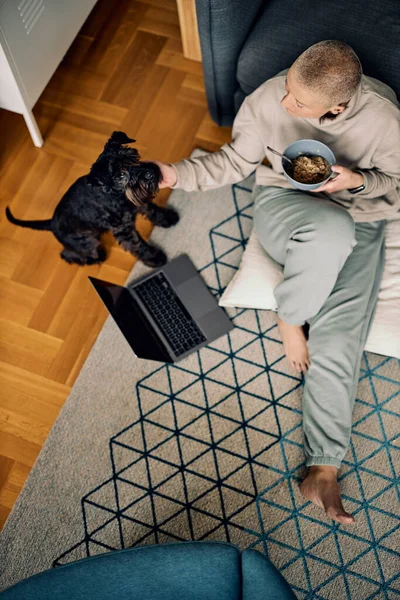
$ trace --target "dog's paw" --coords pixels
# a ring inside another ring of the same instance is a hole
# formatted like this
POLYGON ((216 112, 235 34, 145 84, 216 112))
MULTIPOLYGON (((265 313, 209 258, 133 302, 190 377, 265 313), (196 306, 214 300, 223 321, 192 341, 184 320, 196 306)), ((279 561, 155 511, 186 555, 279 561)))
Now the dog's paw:
POLYGON ((174 209, 170 208, 166 208, 163 212, 163 219, 157 224, 160 226, 166 228, 168 228, 177 224, 180 218, 178 212, 174 209))
POLYGON ((99 264, 105 261, 107 257, 106 251, 103 247, 99 247, 96 255, 92 256, 82 256, 78 254, 72 250, 64 249, 60 254, 63 259, 70 264, 77 264, 82 266, 86 265, 90 265, 99 264))
POLYGON ((106 260, 107 256, 106 250, 102 247, 99 247, 97 251, 96 255, 88 257, 87 256, 86 263, 88 265, 100 264, 102 263, 106 260))
POLYGON ((140 257, 142 261, 146 266, 153 267, 161 267, 167 263, 167 257, 165 253, 160 249, 152 248, 151 255, 150 253, 145 256, 140 257))
POLYGON ((70 264, 86 265, 86 260, 82 257, 75 253, 66 249, 64 249, 60 254, 61 258, 70 264))

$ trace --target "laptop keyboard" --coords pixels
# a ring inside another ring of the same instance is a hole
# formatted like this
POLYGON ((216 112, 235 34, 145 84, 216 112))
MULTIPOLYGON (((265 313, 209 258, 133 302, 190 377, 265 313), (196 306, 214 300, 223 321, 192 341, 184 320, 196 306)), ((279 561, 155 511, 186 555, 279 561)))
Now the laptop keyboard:
POLYGON ((167 340, 173 350, 175 355, 179 356, 203 342, 206 338, 193 319, 163 273, 161 271, 149 279, 135 286, 134 290, 142 301, 167 340))

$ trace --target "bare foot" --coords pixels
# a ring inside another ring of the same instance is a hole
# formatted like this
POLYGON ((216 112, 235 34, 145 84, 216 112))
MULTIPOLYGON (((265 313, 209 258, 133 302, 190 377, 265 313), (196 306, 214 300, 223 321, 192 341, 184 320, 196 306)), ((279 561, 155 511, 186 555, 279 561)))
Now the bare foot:
POLYGON ((306 372, 310 365, 309 353, 306 339, 303 328, 302 326, 291 325, 281 320, 278 315, 278 326, 283 343, 286 356, 293 368, 299 372, 306 372))
POLYGON ((308 474, 300 486, 300 490, 303 496, 315 504, 324 509, 328 517, 342 524, 353 524, 355 520, 353 516, 345 511, 341 501, 340 490, 337 480, 337 468, 329 466, 312 466, 309 470, 308 474))

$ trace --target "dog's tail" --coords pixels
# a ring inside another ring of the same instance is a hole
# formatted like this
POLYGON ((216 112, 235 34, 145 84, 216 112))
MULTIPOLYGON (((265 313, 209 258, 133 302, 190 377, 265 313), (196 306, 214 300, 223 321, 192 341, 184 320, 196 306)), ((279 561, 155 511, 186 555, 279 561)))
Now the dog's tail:
POLYGON ((45 220, 21 220, 14 217, 10 211, 9 207, 6 207, 6 214, 7 218, 10 222, 14 224, 22 227, 29 228, 37 230, 46 230, 51 231, 51 219, 45 220))

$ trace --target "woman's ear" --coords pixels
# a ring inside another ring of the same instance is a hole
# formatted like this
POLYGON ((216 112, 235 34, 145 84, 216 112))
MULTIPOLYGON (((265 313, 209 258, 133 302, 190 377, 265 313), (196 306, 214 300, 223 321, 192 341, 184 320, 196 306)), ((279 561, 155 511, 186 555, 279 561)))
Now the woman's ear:
POLYGON ((337 105, 332 108, 328 111, 336 115, 340 114, 345 110, 346 106, 342 104, 338 105, 337 105))

